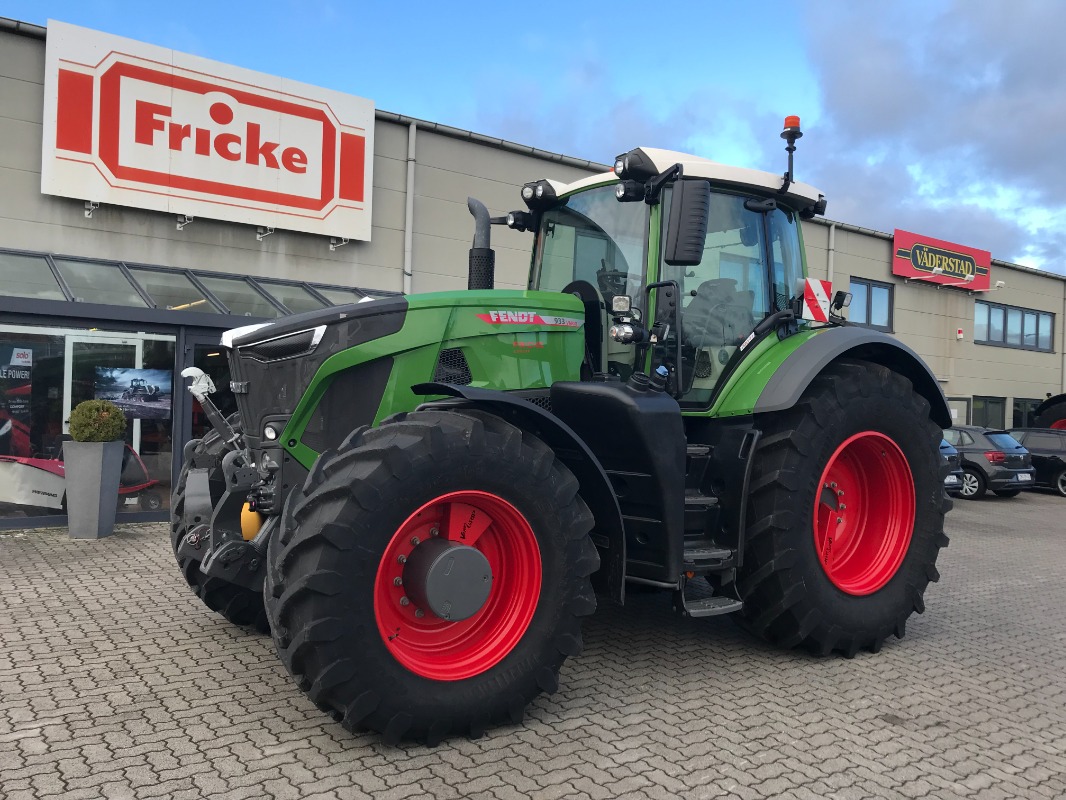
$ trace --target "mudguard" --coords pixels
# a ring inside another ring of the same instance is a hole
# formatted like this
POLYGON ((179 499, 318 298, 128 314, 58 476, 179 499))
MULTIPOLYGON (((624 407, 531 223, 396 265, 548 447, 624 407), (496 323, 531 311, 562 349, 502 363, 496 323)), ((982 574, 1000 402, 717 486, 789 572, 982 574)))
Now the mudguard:
POLYGON ((1040 416, 1043 412, 1056 405, 1063 402, 1066 402, 1066 394, 1059 394, 1047 398, 1037 406, 1033 413, 1034 418, 1040 416))
POLYGON ((916 391, 930 403, 930 417, 943 428, 950 428, 952 423, 947 402, 936 378, 922 359, 911 349, 896 339, 880 331, 856 326, 842 326, 812 337, 805 342, 777 368, 760 395, 754 407, 755 414, 785 410, 795 405, 813 379, 831 363, 842 358, 860 359, 883 365, 908 378, 916 391))
MULTIPOLYGON (((555 451, 557 457, 573 472, 579 483, 581 496, 593 513, 596 523, 593 539, 601 551, 606 551, 607 584, 610 597, 619 604, 624 603, 626 551, 622 514, 608 476, 596 457, 581 438, 559 418, 522 398, 513 396, 503 391, 440 383, 423 383, 411 387, 411 391, 419 395, 442 395, 463 400, 465 404, 486 410, 535 435, 555 451)), ((423 403, 419 408, 454 407, 454 400, 423 403)))

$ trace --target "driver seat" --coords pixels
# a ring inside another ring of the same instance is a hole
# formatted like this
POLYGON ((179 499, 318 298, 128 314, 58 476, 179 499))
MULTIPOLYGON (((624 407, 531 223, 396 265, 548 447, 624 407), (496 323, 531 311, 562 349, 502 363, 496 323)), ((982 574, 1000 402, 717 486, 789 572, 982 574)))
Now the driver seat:
POLYGON ((717 278, 702 282, 683 314, 683 334, 687 344, 697 347, 717 347, 737 344, 754 326, 754 292, 750 290, 736 290, 737 281, 730 278, 717 278))

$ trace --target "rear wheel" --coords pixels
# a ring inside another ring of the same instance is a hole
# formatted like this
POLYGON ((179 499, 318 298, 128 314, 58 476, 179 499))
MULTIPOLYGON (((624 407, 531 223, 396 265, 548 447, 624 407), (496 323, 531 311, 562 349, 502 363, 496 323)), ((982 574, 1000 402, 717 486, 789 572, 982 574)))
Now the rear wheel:
POLYGON ((969 467, 965 467, 960 490, 960 496, 965 499, 973 500, 983 498, 987 490, 987 485, 983 475, 978 471, 969 467))
POLYGON ((1035 427, 1066 430, 1066 400, 1062 400, 1045 409, 1035 420, 1035 427))
POLYGON ((291 675, 316 704, 352 730, 367 728, 381 732, 389 743, 411 738, 434 744, 453 732, 478 736, 497 721, 521 721, 526 706, 540 691, 555 692, 560 664, 581 651, 580 619, 596 609, 590 578, 600 562, 589 535, 594 519, 577 492, 577 481, 542 441, 491 415, 463 409, 455 412, 425 411, 398 416, 378 428, 355 431, 335 452, 322 454, 303 487, 287 500, 282 530, 270 539, 265 597, 278 652, 291 675))
MULTIPOLYGON (((182 468, 172 496, 171 511, 171 536, 172 548, 185 581, 208 608, 220 614, 234 624, 252 628, 261 633, 268 633, 269 629, 261 593, 253 591, 221 579, 206 576, 199 571, 199 561, 178 555, 179 544, 188 532, 184 519, 185 493, 190 464, 186 463, 182 468)), ((224 448, 221 438, 215 431, 211 431, 196 445, 197 453, 212 455, 220 454, 224 448)), ((225 487, 225 481, 220 467, 215 467, 208 473, 213 505, 220 500, 225 487)))
POLYGON ((878 650, 889 635, 902 637, 909 615, 924 610, 923 593, 929 582, 940 578, 934 565, 940 548, 949 543, 943 532, 944 516, 952 504, 943 491, 939 445, 942 431, 929 419, 929 406, 905 378, 877 364, 840 361, 814 380, 796 407, 762 419, 763 435, 755 452, 744 558, 737 583, 745 604, 739 622, 775 645, 802 647, 822 655, 836 650, 851 656, 861 649, 878 650))
POLYGON ((1005 490, 993 490, 994 494, 1000 497, 1008 498, 1012 498, 1017 497, 1020 493, 1020 489, 1007 489, 1005 490))
POLYGON ((1056 476, 1052 485, 1061 496, 1066 497, 1066 470, 1064 470, 1059 472, 1057 476, 1056 476))

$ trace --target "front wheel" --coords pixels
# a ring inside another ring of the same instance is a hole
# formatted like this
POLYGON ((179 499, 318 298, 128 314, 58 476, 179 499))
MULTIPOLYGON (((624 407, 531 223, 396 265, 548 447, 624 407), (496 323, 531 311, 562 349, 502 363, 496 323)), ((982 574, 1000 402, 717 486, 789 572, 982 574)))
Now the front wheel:
POLYGON ((965 499, 974 500, 984 497, 987 491, 986 481, 981 473, 971 468, 964 468, 964 473, 962 477, 962 482, 960 490, 960 496, 965 499))
POLYGON ((368 728, 382 733, 391 744, 408 737, 434 744, 453 732, 477 736, 499 720, 521 721, 526 706, 540 691, 554 692, 562 661, 581 650, 580 618, 596 609, 590 578, 600 560, 589 535, 594 519, 579 495, 577 480, 542 441, 492 415, 471 410, 415 412, 399 416, 377 428, 355 431, 335 452, 322 454, 301 490, 290 493, 280 532, 271 537, 264 595, 275 643, 285 667, 311 699, 350 730, 368 728))
POLYGON ((1059 495, 1066 498, 1066 468, 1065 470, 1060 471, 1054 480, 1053 486, 1059 495))
POLYGON ((861 649, 878 650, 889 635, 902 636, 910 614, 924 611, 923 595, 928 583, 940 577, 934 565, 940 548, 949 543, 943 532, 944 516, 952 504, 943 491, 939 444, 942 432, 930 419, 928 402, 914 391, 908 380, 882 366, 858 361, 835 363, 813 381, 795 407, 760 419, 763 435, 755 452, 743 564, 738 573, 738 587, 745 605, 739 622, 772 643, 822 654, 839 651, 851 656, 861 649))

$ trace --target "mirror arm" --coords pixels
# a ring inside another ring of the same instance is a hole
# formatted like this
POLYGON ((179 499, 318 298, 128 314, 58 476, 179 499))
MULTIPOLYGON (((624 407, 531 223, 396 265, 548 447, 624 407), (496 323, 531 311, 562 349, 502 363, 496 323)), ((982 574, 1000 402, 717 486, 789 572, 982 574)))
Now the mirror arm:
POLYGON ((655 177, 648 180, 645 186, 645 202, 649 205, 653 205, 658 204, 663 187, 669 182, 673 180, 680 180, 683 176, 683 169, 682 164, 677 163, 655 177))

